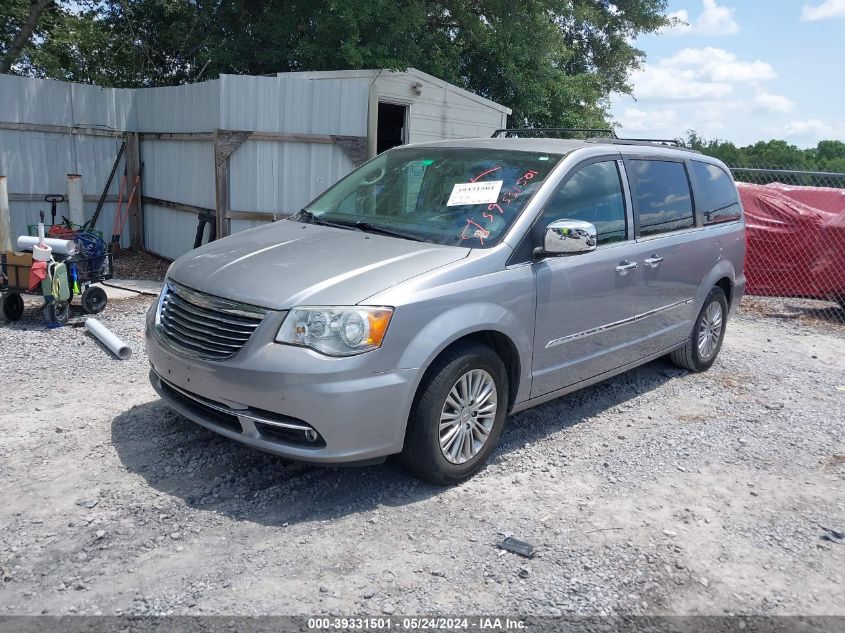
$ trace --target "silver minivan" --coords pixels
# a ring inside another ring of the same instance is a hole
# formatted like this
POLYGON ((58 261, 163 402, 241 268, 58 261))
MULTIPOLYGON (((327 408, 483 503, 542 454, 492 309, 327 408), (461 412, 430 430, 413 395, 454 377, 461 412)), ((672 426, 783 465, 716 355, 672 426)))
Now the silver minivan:
POLYGON ((709 369, 720 350, 729 313, 744 293, 744 217, 732 176, 721 162, 690 151, 638 142, 499 138, 460 140, 399 147, 383 153, 352 172, 291 218, 215 241, 181 257, 171 266, 161 295, 148 314, 146 337, 153 387, 171 407, 202 426, 256 448, 293 459, 324 463, 372 463, 391 456, 415 474, 439 485, 459 482, 479 471, 494 449, 507 416, 666 355, 691 372, 709 369))

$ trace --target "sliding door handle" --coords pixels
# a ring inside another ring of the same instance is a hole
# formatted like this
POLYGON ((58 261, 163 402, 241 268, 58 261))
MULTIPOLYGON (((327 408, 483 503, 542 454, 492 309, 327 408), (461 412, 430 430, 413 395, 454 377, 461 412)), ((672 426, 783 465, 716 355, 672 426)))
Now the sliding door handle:
POLYGON ((652 256, 643 260, 645 265, 651 268, 657 268, 664 260, 664 258, 654 253, 652 256))
POLYGON ((617 272, 622 276, 627 275, 629 271, 636 269, 638 266, 637 262, 631 262, 627 260, 623 260, 615 268, 617 272))

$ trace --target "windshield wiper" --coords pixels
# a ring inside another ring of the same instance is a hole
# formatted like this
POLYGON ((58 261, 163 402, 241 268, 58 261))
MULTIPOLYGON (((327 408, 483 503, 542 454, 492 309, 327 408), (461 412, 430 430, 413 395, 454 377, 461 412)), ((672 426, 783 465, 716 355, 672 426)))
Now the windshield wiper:
POLYGON ((417 235, 380 226, 370 224, 370 223, 358 220, 360 221, 351 222, 346 225, 357 229, 364 232, 380 234, 389 236, 402 238, 420 242, 429 242, 430 240, 424 237, 417 235))
POLYGON ((350 225, 345 223, 340 223, 328 221, 321 218, 308 210, 303 209, 291 217, 292 220, 318 225, 344 229, 349 228, 350 225))
POLYGON ((355 229, 364 232, 381 234, 416 241, 425 242, 429 242, 429 239, 413 234, 373 225, 367 222, 359 220, 355 221, 331 221, 325 220, 309 211, 302 209, 290 219, 330 227, 348 229, 355 229))

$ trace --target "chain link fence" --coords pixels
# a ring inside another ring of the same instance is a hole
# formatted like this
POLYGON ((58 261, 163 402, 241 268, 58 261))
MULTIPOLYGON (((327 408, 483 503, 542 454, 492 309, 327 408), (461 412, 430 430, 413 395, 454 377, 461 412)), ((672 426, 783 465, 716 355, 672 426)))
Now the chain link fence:
POLYGON ((745 268, 747 283, 747 298, 743 303, 744 307, 772 316, 820 321, 838 325, 845 325, 845 174, 791 169, 775 169, 745 166, 731 168, 738 187, 746 215, 747 231, 747 252, 745 268))

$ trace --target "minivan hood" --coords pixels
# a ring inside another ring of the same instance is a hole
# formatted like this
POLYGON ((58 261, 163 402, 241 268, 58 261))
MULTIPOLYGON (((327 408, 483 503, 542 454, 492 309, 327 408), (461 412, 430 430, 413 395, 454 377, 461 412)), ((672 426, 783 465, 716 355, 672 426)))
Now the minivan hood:
POLYGON ((236 234, 203 246, 177 259, 170 272, 170 278, 191 288, 214 295, 276 310, 288 309, 297 305, 354 305, 374 294, 408 279, 466 257, 471 249, 431 244, 387 236, 283 220, 236 234))

